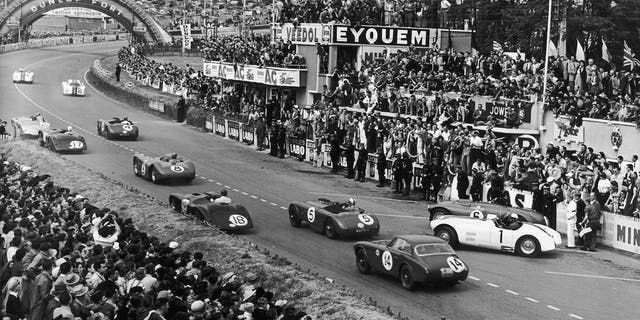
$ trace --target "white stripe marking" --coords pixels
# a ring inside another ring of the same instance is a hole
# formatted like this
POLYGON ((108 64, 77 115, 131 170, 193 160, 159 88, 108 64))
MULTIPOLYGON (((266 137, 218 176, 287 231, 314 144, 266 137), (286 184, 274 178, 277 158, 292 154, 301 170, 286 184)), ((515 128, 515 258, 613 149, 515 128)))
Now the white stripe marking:
POLYGON ((564 275, 580 277, 595 278, 601 279, 618 280, 636 282, 640 282, 640 279, 625 278, 615 277, 603 276, 593 275, 581 274, 571 273, 557 272, 545 271, 546 274, 564 275))
POLYGON ((275 203, 271 202, 270 204, 273 206, 279 206, 275 203))
POLYGON ((530 297, 526 297, 525 299, 531 302, 535 303, 539 303, 539 300, 534 299, 530 297))
POLYGON ((280 208, 284 210, 287 210, 287 208, 282 206, 280 208))
POLYGON ((495 288, 499 288, 499 286, 495 284, 487 282, 486 284, 490 286, 495 288))
POLYGON ((258 197, 254 195, 249 196, 254 199, 258 199, 258 197))
POLYGON ((511 290, 505 290, 506 292, 514 295, 519 295, 519 293, 511 290))
POLYGON ((584 319, 584 318, 575 314, 571 314, 573 313, 569 314, 569 316, 574 318, 577 319, 584 319))
POLYGON ((244 195, 246 196, 249 194, 245 192, 240 192, 244 195))
POLYGON ((232 188, 226 185, 224 187, 228 189, 232 188))
POLYGON ((203 179, 208 179, 204 176, 199 176, 203 179))
POLYGON ((223 185, 219 182, 216 182, 217 185, 223 185))
POLYGON ((268 201, 264 199, 260 199, 260 201, 265 202, 265 203, 268 202, 268 201))
POLYGON ((547 305, 548 308, 551 309, 555 311, 559 311, 560 309, 556 307, 551 305, 547 305))
POLYGON ((468 276, 468 278, 476 281, 479 281, 480 279, 476 277, 472 276, 468 276))
POLYGON ((209 182, 213 183, 216 181, 209 179, 206 180, 209 182))
POLYGON ((231 189, 235 192, 239 192, 239 190, 234 188, 235 189, 231 189))

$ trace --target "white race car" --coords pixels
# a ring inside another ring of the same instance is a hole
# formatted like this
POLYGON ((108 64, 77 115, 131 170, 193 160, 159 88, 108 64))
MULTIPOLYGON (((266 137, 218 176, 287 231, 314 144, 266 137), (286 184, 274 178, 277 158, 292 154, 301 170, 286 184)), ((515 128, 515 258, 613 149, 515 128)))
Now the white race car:
POLYGON ((11 121, 17 135, 21 135, 38 136, 39 132, 44 131, 49 131, 50 127, 50 123, 45 120, 41 114, 35 114, 37 115, 13 118, 11 121))
POLYGON ((21 68, 18 70, 13 72, 13 82, 16 83, 27 83, 32 84, 34 79, 34 73, 30 71, 26 71, 21 68))
POLYGON ((69 79, 69 80, 62 82, 62 85, 63 95, 82 96, 84 96, 85 92, 85 85, 79 80, 75 80, 69 79))
POLYGON ((552 251, 561 244, 561 237, 558 232, 544 225, 518 221, 506 225, 501 218, 497 217, 481 219, 463 216, 443 216, 430 222, 430 226, 434 231, 435 236, 439 237, 455 248, 459 244, 480 247, 497 250, 511 252, 527 257, 536 257, 542 252, 552 251))

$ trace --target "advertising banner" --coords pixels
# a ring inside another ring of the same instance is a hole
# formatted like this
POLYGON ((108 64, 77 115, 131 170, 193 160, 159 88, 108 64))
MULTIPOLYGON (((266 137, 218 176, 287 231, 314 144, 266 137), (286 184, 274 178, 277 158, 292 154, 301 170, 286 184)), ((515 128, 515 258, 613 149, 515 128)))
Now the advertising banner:
POLYGON ((242 125, 241 136, 241 141, 246 144, 251 145, 253 145, 255 140, 255 136, 254 131, 255 133, 255 128, 252 126, 246 125, 242 125))
POLYGON ((531 110, 533 103, 524 101, 496 101, 492 102, 488 101, 485 105, 486 109, 490 115, 497 119, 503 120, 507 118, 511 110, 514 110, 519 116, 523 123, 531 123, 531 110))
POLYGON ((293 137, 289 137, 289 154, 290 156, 302 159, 306 156, 306 139, 297 138, 293 137))
POLYGON ((221 136, 224 137, 226 136, 226 130, 225 119, 221 118, 215 118, 215 124, 214 131, 216 134, 221 136))
POLYGON ((377 171, 377 161, 378 157, 377 154, 369 154, 368 156, 368 160, 367 160, 369 168, 368 173, 369 178, 373 179, 378 180, 377 171))
POLYGON ((305 23, 297 25, 290 23, 284 23, 280 29, 280 33, 276 35, 276 39, 281 39, 286 43, 290 40, 293 44, 308 45, 314 45, 317 43, 326 44, 331 43, 332 30, 331 25, 325 25, 318 23, 305 23))
POLYGON ((235 121, 227 121, 227 136, 232 139, 239 141, 240 139, 240 123, 239 123, 235 121))
POLYGON ((577 127, 569 126, 571 125, 563 126, 562 128, 558 126, 558 124, 554 122, 553 126, 555 131, 553 131, 555 138, 561 141, 573 142, 578 143, 584 143, 584 126, 577 127))
POLYGON ((301 87, 305 85, 306 75, 306 70, 265 67, 260 67, 253 65, 241 65, 218 62, 203 62, 203 73, 205 76, 219 78, 227 80, 232 80, 256 83, 281 87, 301 87))
POLYGON ((369 45, 398 46, 432 47, 437 38, 437 33, 435 29, 376 26, 368 26, 354 27, 342 25, 333 25, 332 39, 333 43, 340 44, 369 45))

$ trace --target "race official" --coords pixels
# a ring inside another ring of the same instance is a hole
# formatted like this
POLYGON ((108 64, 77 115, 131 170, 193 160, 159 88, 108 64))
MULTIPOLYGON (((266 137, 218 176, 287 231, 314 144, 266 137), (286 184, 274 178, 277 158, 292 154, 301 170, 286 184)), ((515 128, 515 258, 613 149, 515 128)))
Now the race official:
POLYGON ((402 168, 401 172, 404 182, 404 193, 405 195, 409 195, 411 187, 411 180, 413 172, 413 162, 409 156, 408 153, 405 152, 401 161, 401 168, 402 168))
POLYGON ((270 131, 270 155, 273 156, 277 156, 278 154, 278 149, 277 134, 278 126, 275 119, 274 121, 273 119, 270 131))
POLYGON ((393 163, 393 167, 392 167, 394 178, 395 185, 395 189, 394 193, 401 193, 403 188, 402 187, 403 176, 402 175, 402 159, 396 159, 393 163))
POLYGON ((358 152, 358 158, 356 163, 356 167, 357 171, 355 179, 356 181, 365 182, 365 177, 366 165, 368 157, 368 153, 367 149, 363 143, 361 143, 358 152))
POLYGON ((334 173, 338 173, 339 168, 340 152, 340 142, 336 135, 332 134, 330 137, 331 144, 330 159, 331 157, 332 168, 331 172, 334 173))
POLYGON ((387 161, 386 156, 382 148, 379 149, 379 150, 377 162, 376 167, 378 173, 379 181, 377 187, 383 187, 386 181, 386 176, 385 176, 387 165, 387 161))
POLYGON ((285 148, 286 140, 286 134, 287 132, 285 126, 280 122, 282 121, 278 121, 277 140, 279 153, 278 154, 279 158, 283 158, 285 157, 286 147, 285 148))
POLYGON ((580 248, 585 251, 596 251, 596 236, 597 232, 600 228, 601 206, 596 197, 596 194, 592 192, 590 195, 590 199, 589 203, 586 207, 585 212, 586 214, 582 222, 585 227, 590 227, 591 231, 584 236, 584 241, 583 246, 580 248))
POLYGON ((577 218, 578 202, 580 199, 580 194, 576 192, 571 200, 567 205, 565 213, 567 220, 567 243, 566 248, 575 248, 575 231, 577 222, 577 218))
POLYGON ((421 180, 422 196, 422 200, 427 200, 427 202, 430 198, 430 195, 431 181, 433 173, 433 165, 430 163, 425 163, 422 168, 421 173, 421 180))
POLYGON ((438 201, 438 194, 441 187, 444 174, 442 165, 441 165, 436 158, 432 159, 433 163, 433 170, 431 182, 429 198, 433 197, 433 201, 436 202, 438 201))
POLYGON ((349 144, 344 151, 344 155, 346 160, 347 166, 347 174, 346 178, 352 179, 355 178, 354 161, 355 163, 355 147, 353 144, 349 144))

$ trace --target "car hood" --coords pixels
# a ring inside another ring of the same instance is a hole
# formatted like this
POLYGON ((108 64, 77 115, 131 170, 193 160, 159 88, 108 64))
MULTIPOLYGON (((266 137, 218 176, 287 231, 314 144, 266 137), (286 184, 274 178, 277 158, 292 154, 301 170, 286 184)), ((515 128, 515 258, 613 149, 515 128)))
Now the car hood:
POLYGON ((374 215, 366 213, 346 212, 338 214, 330 214, 330 216, 340 223, 345 227, 350 228, 354 227, 367 228, 378 226, 379 222, 378 218, 374 215))

